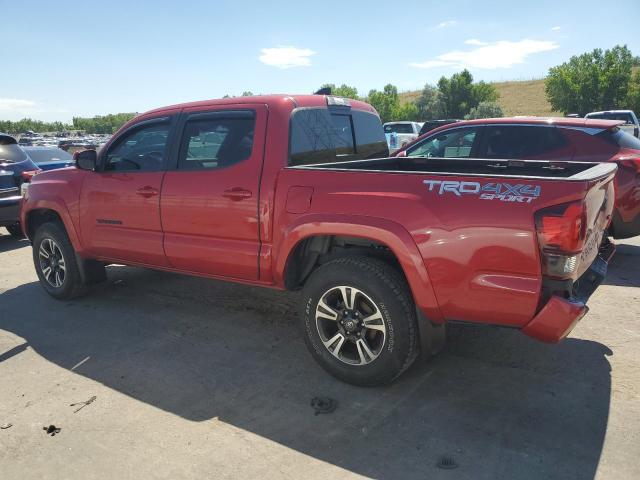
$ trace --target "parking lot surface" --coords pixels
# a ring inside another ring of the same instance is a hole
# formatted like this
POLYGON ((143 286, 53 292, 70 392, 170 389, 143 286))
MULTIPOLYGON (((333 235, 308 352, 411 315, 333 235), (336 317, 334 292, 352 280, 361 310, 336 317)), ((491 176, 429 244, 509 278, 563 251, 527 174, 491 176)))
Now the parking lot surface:
POLYGON ((342 384, 321 370, 306 351, 297 317, 296 295, 196 278, 119 266, 108 267, 109 281, 74 302, 58 302, 48 297, 37 283, 28 243, 0 234, 0 472, 2 480, 79 478, 86 479, 270 478, 493 479, 589 478, 640 479, 640 240, 621 242, 607 279, 590 300, 591 310, 567 340, 558 345, 544 345, 515 331, 473 326, 450 326, 445 350, 430 362, 420 361, 395 383, 385 388, 365 389, 342 384), (309 403, 314 396, 332 397, 339 403, 334 413, 315 415, 309 403), (450 456, 458 468, 446 471, 436 465, 442 456, 450 456), (42 430, 51 424, 61 429, 54 437, 42 430))

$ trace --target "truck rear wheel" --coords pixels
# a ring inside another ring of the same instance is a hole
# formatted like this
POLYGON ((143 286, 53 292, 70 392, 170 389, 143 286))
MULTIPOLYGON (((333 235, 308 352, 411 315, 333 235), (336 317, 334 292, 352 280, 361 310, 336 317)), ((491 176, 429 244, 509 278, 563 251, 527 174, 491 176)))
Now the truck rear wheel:
POLYGON ((38 228, 34 236, 33 247, 33 261, 40 283, 47 293, 56 299, 67 300, 78 296, 84 293, 86 289, 82 282, 81 276, 73 247, 63 227, 57 223, 49 222, 42 225, 38 228))
POLYGON ((314 272, 306 283, 303 292, 303 315, 306 343, 311 353, 324 369, 342 381, 359 386, 375 386, 391 382, 406 370, 414 361, 418 352, 415 308, 407 285, 403 278, 394 268, 382 261, 367 257, 343 257, 324 264, 314 272))

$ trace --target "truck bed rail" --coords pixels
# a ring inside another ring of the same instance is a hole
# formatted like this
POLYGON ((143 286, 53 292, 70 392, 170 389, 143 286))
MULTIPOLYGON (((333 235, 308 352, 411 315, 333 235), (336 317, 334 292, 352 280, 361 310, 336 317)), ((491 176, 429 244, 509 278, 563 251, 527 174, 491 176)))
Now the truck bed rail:
POLYGON ((485 177, 525 178, 536 179, 580 181, 588 181, 600 179, 612 174, 616 171, 616 165, 611 163, 535 160, 489 159, 463 158, 416 157, 391 157, 387 158, 370 159, 295 166, 287 167, 291 169, 346 171, 407 174, 415 173, 424 174, 476 176, 485 177))

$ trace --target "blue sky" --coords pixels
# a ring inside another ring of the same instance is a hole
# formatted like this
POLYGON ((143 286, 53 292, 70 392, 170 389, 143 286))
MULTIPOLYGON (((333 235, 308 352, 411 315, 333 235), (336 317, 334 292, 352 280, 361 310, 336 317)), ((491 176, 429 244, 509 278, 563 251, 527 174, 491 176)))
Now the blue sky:
POLYGON ((142 111, 173 103, 240 94, 247 89, 255 93, 309 93, 324 83, 345 83, 357 87, 361 95, 392 82, 402 91, 415 89, 467 67, 477 79, 492 81, 543 77, 549 68, 593 48, 609 48, 617 44, 627 44, 634 54, 640 55, 640 0, 592 1, 501 1, 463 0, 343 1, 323 0, 318 2, 290 1, 117 1, 105 2, 0 0, 2 19, 0 34, 2 65, 0 76, 0 119, 32 118, 69 121, 72 117, 129 111, 142 111))

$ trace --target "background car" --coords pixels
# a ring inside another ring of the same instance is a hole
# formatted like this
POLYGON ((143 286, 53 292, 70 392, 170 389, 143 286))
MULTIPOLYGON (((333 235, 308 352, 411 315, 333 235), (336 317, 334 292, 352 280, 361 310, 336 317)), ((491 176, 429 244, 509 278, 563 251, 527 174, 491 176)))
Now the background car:
POLYGON ((22 232, 19 223, 19 212, 21 197, 21 186, 24 182, 28 182, 40 170, 19 145, 14 137, 0 133, 0 225, 7 229, 11 235, 22 237, 22 232))
POLYGON ((55 147, 37 147, 23 147, 23 149, 34 163, 42 170, 51 170, 61 168, 69 167, 74 165, 74 163, 72 155, 62 149, 55 147))
POLYGON ((625 123, 619 126, 623 130, 639 139, 640 137, 640 125, 637 117, 634 111, 630 110, 609 110, 611 111, 592 112, 587 114, 584 118, 595 119, 620 120, 625 123))
POLYGON ((409 157, 418 156, 450 158, 515 159, 573 161, 609 161, 618 163, 618 171, 616 175, 616 202, 610 232, 614 238, 627 238, 640 234, 640 140, 621 129, 622 121, 570 118, 516 117, 463 121, 437 128, 401 149, 396 155, 409 157))
POLYGON ((419 135, 420 130, 423 123, 410 121, 397 121, 395 122, 388 122, 383 124, 383 127, 389 149, 392 152, 403 147, 403 146, 416 139, 419 135))

